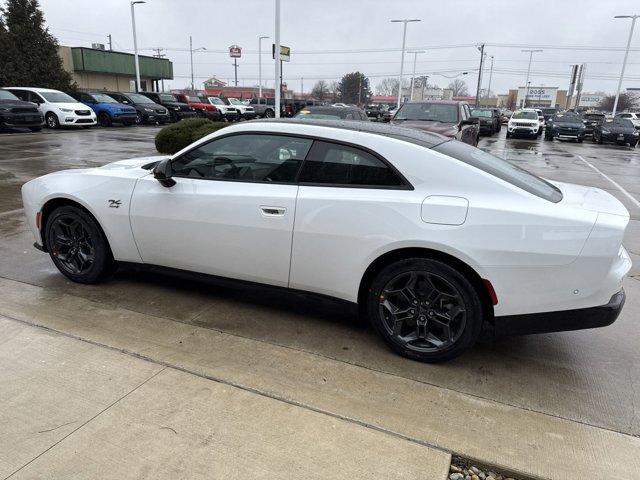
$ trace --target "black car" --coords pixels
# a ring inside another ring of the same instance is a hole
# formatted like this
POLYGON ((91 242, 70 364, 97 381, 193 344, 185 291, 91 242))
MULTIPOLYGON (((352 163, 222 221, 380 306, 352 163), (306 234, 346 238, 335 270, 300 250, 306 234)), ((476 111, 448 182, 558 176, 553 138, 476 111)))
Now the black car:
POLYGON ((369 121, 369 118, 363 110, 357 107, 321 106, 308 106, 301 109, 295 116, 295 118, 326 119, 334 120, 339 119, 346 120, 369 121))
POLYGON ((471 112, 472 117, 477 117, 479 120, 479 128, 480 134, 485 134, 490 136, 500 131, 501 127, 500 115, 498 109, 484 108, 473 108, 471 112))
POLYGON ((175 96, 169 93, 147 92, 141 92, 141 94, 149 98, 154 102, 167 108, 171 122, 175 122, 184 118, 193 118, 198 115, 195 109, 187 104, 182 102, 179 102, 175 96))
POLYGON ((559 113, 557 109, 553 107, 544 107, 539 109, 543 112, 543 114, 545 122, 549 120, 551 118, 557 113, 559 113))
POLYGON ((605 119, 594 127, 593 134, 593 141, 601 144, 605 142, 610 143, 616 143, 621 145, 628 144, 633 147, 637 145, 638 141, 639 135, 632 122, 628 119, 616 117, 612 119, 605 119))
POLYGON ((370 118, 379 121, 383 118, 385 112, 385 108, 380 105, 367 105, 364 110, 365 110, 366 115, 370 118))
POLYGON ((161 105, 156 103, 146 96, 137 93, 125 92, 116 92, 106 91, 105 93, 119 102, 136 108, 136 116, 135 123, 139 125, 145 123, 158 124, 162 125, 170 121, 170 117, 167 107, 161 105))
POLYGON ((584 140, 586 129, 581 117, 577 114, 573 112, 565 112, 563 113, 556 113, 546 122, 545 131, 545 140, 553 141, 553 139, 570 139, 575 140, 581 144, 584 140))
POLYGON ((5 90, 0 89, 0 131, 16 128, 27 128, 33 132, 42 130, 43 121, 43 117, 36 104, 29 102, 23 101, 10 92, 5 90))
POLYGON ((593 132, 596 125, 604 121, 606 117, 604 113, 598 113, 592 112, 594 113, 585 113, 581 114, 582 119, 585 126, 585 135, 593 135, 593 132))

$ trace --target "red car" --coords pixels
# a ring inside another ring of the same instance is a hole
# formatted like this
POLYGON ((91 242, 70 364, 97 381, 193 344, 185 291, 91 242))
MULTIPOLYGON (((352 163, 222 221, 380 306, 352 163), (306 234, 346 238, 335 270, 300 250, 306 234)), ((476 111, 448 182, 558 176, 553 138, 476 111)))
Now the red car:
POLYGON ((185 103, 194 108, 200 117, 210 119, 216 121, 222 120, 223 116, 221 111, 219 110, 212 104, 203 102, 201 98, 194 94, 193 95, 183 94, 174 94, 179 101, 185 103))

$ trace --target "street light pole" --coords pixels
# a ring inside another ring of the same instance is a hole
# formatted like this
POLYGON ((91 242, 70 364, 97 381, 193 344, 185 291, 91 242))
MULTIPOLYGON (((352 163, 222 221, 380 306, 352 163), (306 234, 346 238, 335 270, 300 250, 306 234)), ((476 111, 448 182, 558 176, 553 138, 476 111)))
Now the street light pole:
POLYGON ((477 87, 476 92, 475 107, 479 106, 479 99, 481 87, 482 79, 482 75, 484 67, 484 51, 485 45, 484 43, 477 47, 480 53, 480 64, 478 72, 477 87))
POLYGON ((613 18, 631 18, 632 20, 631 26, 625 53, 621 72, 617 88, 616 96, 615 98, 612 115, 615 116, 619 99, 619 96, 622 84, 627 61, 628 55, 633 34, 635 25, 636 19, 640 17, 639 15, 623 15, 621 16, 616 16, 613 18))
POLYGON ((529 88, 529 79, 533 53, 541 52, 544 50, 538 49, 524 49, 520 51, 522 52, 526 52, 530 53, 530 56, 528 66, 526 79, 525 86, 525 93, 523 101, 522 108, 526 108, 526 104, 529 88))
POLYGON ((147 2, 143 0, 135 0, 130 2, 131 10, 132 26, 134 46, 134 55, 136 78, 136 92, 140 92, 141 88, 139 61, 137 43, 134 6, 137 4, 142 4, 147 2))
POLYGON ((391 20, 392 23, 403 23, 403 37, 402 46, 401 63, 399 77, 398 93, 397 104, 397 108, 399 108, 401 104, 402 88, 402 83, 404 63, 405 50, 406 42, 406 38, 407 24, 411 22, 417 22, 422 21, 419 19, 399 19, 395 20, 391 20))
POLYGON ((412 102, 413 98, 414 87, 415 81, 416 69, 417 59, 417 55, 420 53, 426 53, 426 51, 422 50, 417 50, 413 51, 409 51, 408 53, 414 53, 413 72, 411 82, 410 99, 412 102))
POLYGON ((259 36, 259 66, 259 98, 262 98, 262 79, 261 52, 261 43, 263 39, 265 39, 270 38, 267 36, 259 36))
POLYGON ((492 54, 490 57, 491 61, 490 68, 490 73, 488 85, 486 95, 487 99, 489 97, 492 80, 492 76, 493 66, 494 57, 492 54))
MULTIPOLYGON (((191 78, 191 92, 195 91, 194 80, 193 59, 193 54, 194 52, 206 50, 206 48, 204 47, 200 47, 196 49, 193 49, 192 36, 189 36, 189 40, 190 46, 189 48, 190 52, 190 56, 191 78)), ((236 77, 237 79, 237 75, 236 73, 236 77)))
POLYGON ((274 87, 275 93, 274 106, 275 114, 275 118, 280 118, 281 108, 280 102, 281 100, 281 77, 280 36, 280 0, 275 0, 275 43, 274 47, 275 79, 275 83, 274 87))

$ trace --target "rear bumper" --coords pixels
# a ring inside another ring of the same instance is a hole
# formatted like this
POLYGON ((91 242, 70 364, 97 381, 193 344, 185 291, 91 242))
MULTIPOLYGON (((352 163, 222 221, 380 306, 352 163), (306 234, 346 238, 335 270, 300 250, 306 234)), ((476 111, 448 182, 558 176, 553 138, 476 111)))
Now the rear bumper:
POLYGON ((519 315, 495 317, 495 329, 497 335, 519 335, 567 331, 603 327, 614 323, 624 306, 626 295, 623 288, 613 295, 607 304, 595 307, 571 310, 519 315))

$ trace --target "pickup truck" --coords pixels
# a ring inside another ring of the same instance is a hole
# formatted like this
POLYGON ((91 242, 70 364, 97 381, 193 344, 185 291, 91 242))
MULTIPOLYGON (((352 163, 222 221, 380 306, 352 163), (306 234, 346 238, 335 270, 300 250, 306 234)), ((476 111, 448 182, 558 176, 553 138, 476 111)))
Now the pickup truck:
POLYGON ((178 101, 188 104, 190 107, 194 108, 200 117, 216 121, 222 120, 223 116, 221 111, 213 105, 207 102, 203 101, 203 99, 196 95, 178 94, 174 94, 178 101))

